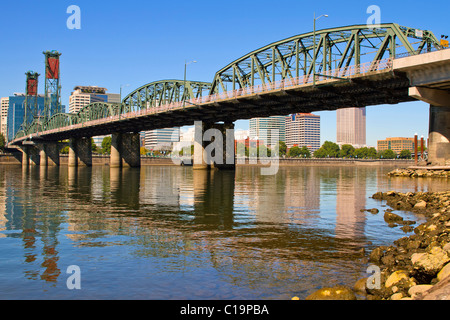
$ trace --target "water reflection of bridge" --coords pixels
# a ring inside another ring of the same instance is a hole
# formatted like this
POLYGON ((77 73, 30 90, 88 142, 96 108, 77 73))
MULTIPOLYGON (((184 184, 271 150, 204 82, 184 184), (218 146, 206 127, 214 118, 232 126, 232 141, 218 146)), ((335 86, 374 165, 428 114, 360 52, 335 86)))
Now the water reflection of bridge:
MULTIPOLYGON (((377 185, 377 172, 373 169, 345 167, 335 168, 322 168, 281 169, 278 176, 261 176, 258 169, 247 167, 232 171, 193 171, 183 167, 160 167, 121 170, 102 167, 65 169, 30 167, 21 171, 0 169, 0 192, 6 196, 0 199, 0 235, 22 239, 26 278, 55 283, 61 275, 60 256, 63 250, 59 241, 62 234, 77 247, 99 247, 114 245, 117 236, 126 237, 134 249, 129 254, 145 257, 192 257, 191 264, 207 252, 213 266, 232 282, 264 281, 293 286, 292 278, 286 275, 310 271, 331 259, 338 253, 344 253, 349 261, 360 255, 357 251, 367 240, 365 234, 366 214, 360 212, 368 196, 366 189, 377 185), (329 228, 334 228, 335 234, 329 233, 329 228)), ((426 180, 413 180, 419 190, 430 188, 426 180)), ((380 189, 397 187, 396 180, 389 179, 391 185, 379 185, 380 189)), ((331 274, 333 270, 320 270, 331 274)))

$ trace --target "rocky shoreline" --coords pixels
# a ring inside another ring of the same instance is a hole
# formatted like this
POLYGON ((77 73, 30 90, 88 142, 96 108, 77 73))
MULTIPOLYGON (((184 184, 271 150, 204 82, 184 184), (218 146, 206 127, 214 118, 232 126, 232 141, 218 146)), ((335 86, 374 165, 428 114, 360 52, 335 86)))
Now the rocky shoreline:
MULTIPOLYGON (((368 278, 360 279, 353 288, 341 286, 321 289, 308 296, 305 300, 356 300, 356 294, 364 295, 366 300, 450 300, 450 192, 413 192, 403 193, 390 191, 375 193, 372 198, 387 202, 385 203, 393 209, 386 209, 384 213, 384 220, 390 225, 402 225, 403 230, 407 232, 414 231, 412 235, 394 241, 393 245, 377 247, 369 254, 369 262, 380 271, 378 279, 373 275, 368 278), (415 222, 406 220, 392 211, 395 210, 406 210, 422 214, 427 218, 425 223, 414 227, 415 222)), ((377 214, 376 208, 372 213, 377 214)))
POLYGON ((415 168, 408 168, 396 169, 388 173, 388 176, 399 177, 414 177, 412 178, 421 177, 427 177, 446 178, 450 178, 450 171, 448 168, 444 168, 436 170, 437 169, 428 168, 424 166, 425 167, 415 168))

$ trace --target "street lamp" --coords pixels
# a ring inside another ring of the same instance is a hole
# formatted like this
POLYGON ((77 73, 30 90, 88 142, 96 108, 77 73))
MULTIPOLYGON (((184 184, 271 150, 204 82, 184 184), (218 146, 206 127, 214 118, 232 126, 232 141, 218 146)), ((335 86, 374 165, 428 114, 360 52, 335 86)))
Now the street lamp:
POLYGON ((186 62, 185 60, 184 74, 183 91, 184 89, 183 98, 183 108, 185 107, 186 95, 186 75, 187 65, 191 64, 192 63, 197 63, 197 61, 193 60, 194 61, 186 62))
POLYGON ((131 84, 128 84, 124 85, 120 85, 120 104, 122 101, 122 89, 123 87, 127 87, 131 84))
POLYGON ((314 11, 314 15, 313 32, 314 49, 313 58, 313 86, 315 86, 316 78, 316 20, 317 20, 322 17, 328 17, 327 13, 316 18, 315 13, 314 11))

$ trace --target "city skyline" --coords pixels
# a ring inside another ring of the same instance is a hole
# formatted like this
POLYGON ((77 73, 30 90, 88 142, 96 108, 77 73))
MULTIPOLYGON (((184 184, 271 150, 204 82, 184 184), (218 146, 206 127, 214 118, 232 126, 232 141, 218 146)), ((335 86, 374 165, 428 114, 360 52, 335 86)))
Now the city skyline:
MULTIPOLYGON (((156 15, 155 12, 164 12, 162 4, 138 3, 143 8, 136 13, 133 4, 127 5, 112 1, 107 5, 82 1, 77 3, 81 10, 81 30, 67 29, 66 21, 70 15, 65 12, 70 3, 42 4, 27 1, 23 9, 5 2, 0 5, 3 12, 10 12, 0 21, 5 41, 15 45, 18 54, 6 57, 6 52, 0 53, 6 63, 2 64, 2 73, 8 76, 0 79, 0 97, 7 97, 22 91, 25 84, 24 72, 31 69, 42 74, 44 67, 42 51, 56 49, 62 53, 61 66, 62 104, 68 107, 70 92, 74 86, 83 83, 95 83, 117 93, 123 87, 123 96, 144 84, 157 80, 171 78, 183 79, 184 63, 195 59, 198 63, 187 66, 187 78, 204 81, 211 81, 215 72, 230 62, 250 51, 282 38, 312 31, 312 12, 326 13, 330 16, 317 22, 317 30, 336 26, 366 23, 368 16, 366 10, 368 5, 362 2, 348 7, 327 0, 319 6, 315 4, 301 4, 291 1, 284 1, 284 5, 289 5, 294 9, 284 14, 269 27, 264 21, 271 13, 256 8, 262 19, 252 18, 250 22, 255 25, 254 31, 247 31, 244 37, 234 22, 236 18, 232 17, 228 27, 218 35, 216 31, 205 30, 206 35, 211 33, 223 40, 219 43, 204 40, 190 41, 191 37, 179 37, 179 26, 191 21, 196 28, 211 22, 209 17, 221 7, 217 4, 200 5, 205 1, 199 1, 199 6, 181 3, 165 13, 156 15), (118 46, 117 50, 110 50, 111 43, 125 40, 137 43, 141 50, 129 50, 129 46, 118 46), (21 16, 25 22, 19 26, 11 22, 14 16, 21 16), (35 15, 42 16, 41 22, 33 23, 35 15), (142 30, 163 30, 150 35, 142 30), (120 23, 111 25, 111 18, 119 19, 120 23), (186 49, 178 51, 178 45, 186 49), (303 8, 300 12, 295 8, 303 8), (126 18, 135 15, 133 19, 126 18)), ((387 137, 420 135, 428 136, 429 106, 423 102, 418 101, 394 105, 367 106, 367 146, 376 146, 376 141, 387 137)), ((379 1, 382 22, 395 22, 403 25, 417 27, 433 31, 437 37, 447 32, 444 20, 435 16, 440 14, 428 7, 416 12, 387 1, 379 1)), ((322 121, 321 144, 326 140, 336 141, 336 111, 323 111, 318 113, 322 121)), ((230 6, 238 6, 243 10, 255 9, 251 2, 245 3, 231 1, 230 6)), ((235 129, 249 129, 249 120, 238 120, 235 129)), ((38 92, 43 93, 42 81, 38 92)))

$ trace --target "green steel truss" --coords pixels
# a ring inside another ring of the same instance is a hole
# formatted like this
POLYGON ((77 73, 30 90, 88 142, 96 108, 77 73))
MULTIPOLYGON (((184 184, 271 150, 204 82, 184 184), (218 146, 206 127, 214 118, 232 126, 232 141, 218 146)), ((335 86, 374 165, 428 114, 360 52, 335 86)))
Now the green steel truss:
POLYGON ((270 83, 288 78, 305 77, 323 73, 329 70, 370 62, 374 62, 401 54, 418 54, 441 48, 433 32, 404 27, 392 23, 390 24, 382 24, 377 28, 370 28, 366 25, 359 25, 320 30, 315 32, 316 48, 314 56, 314 32, 299 35, 273 43, 249 53, 227 65, 216 73, 212 85, 211 94, 257 85, 270 83), (313 71, 315 59, 315 71, 313 71))
POLYGON ((18 131, 16 139, 40 131, 50 130, 144 109, 155 108, 162 105, 176 102, 180 102, 210 94, 262 84, 266 84, 284 79, 298 77, 309 77, 315 74, 320 74, 332 69, 343 68, 364 63, 376 62, 386 58, 394 58, 399 55, 406 55, 418 54, 442 48, 433 33, 429 31, 403 27, 396 24, 382 24, 377 28, 370 28, 366 25, 356 25, 315 31, 316 46, 314 51, 314 33, 310 32, 273 43, 249 53, 227 65, 216 73, 212 83, 178 80, 166 80, 149 83, 135 90, 126 96, 120 104, 102 103, 98 102, 87 105, 76 114, 59 113, 54 115, 46 122, 41 124, 37 121, 33 122, 27 130, 18 131))
POLYGON ((142 109, 153 108, 161 105, 188 100, 192 98, 198 98, 204 95, 208 95, 211 89, 211 83, 179 80, 166 80, 149 83, 143 86, 130 93, 121 101, 125 112, 136 111, 142 109))
POLYGON ((85 106, 77 113, 59 113, 54 115, 43 124, 37 119, 29 126, 28 130, 22 130, 17 133, 15 138, 20 138, 34 133, 66 127, 72 125, 85 123, 89 121, 101 119, 143 109, 152 108, 165 104, 187 100, 200 97, 205 94, 209 94, 211 87, 211 83, 179 80, 166 80, 162 81, 158 81, 147 84, 137 89, 129 94, 123 99, 121 104, 98 102, 92 103, 85 106))

